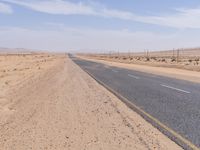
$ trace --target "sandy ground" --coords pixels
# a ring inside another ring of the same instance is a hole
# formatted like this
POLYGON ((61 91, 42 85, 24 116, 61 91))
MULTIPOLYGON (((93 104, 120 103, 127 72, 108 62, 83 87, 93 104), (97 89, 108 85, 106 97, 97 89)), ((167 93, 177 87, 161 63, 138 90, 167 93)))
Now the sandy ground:
POLYGON ((113 95, 101 86, 83 71, 68 58, 60 55, 34 55, 32 56, 6 56, 1 56, 1 70, 0 85, 1 102, 0 115, 0 149, 5 150, 43 150, 47 149, 58 150, 62 150, 66 149, 73 150, 101 150, 129 150, 137 149, 140 150, 152 149, 169 150, 177 150, 181 148, 152 126, 113 95))
POLYGON ((200 72, 200 49, 196 48, 198 49, 189 49, 179 50, 159 51, 148 51, 135 53, 131 52, 127 53, 110 53, 112 52, 105 54, 81 54, 83 55, 89 57, 87 58, 92 58, 96 59, 122 63, 131 64, 144 65, 148 66, 161 67, 174 68, 179 69, 183 69, 192 71, 196 71, 200 72))
POLYGON ((163 67, 159 67, 149 66, 145 65, 131 64, 116 62, 106 60, 102 60, 91 58, 86 57, 88 56, 77 56, 83 59, 89 60, 91 61, 98 62, 102 63, 106 65, 119 67, 136 70, 139 71, 153 74, 158 75, 180 79, 193 82, 200 83, 200 72, 196 71, 192 71, 188 70, 173 68, 163 67))

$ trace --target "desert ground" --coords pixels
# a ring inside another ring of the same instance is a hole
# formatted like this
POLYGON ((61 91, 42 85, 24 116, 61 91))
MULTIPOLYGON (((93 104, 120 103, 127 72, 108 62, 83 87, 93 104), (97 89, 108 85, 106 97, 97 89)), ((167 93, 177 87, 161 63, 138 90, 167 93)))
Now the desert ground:
POLYGON ((1 54, 0 57, 0 149, 5 150, 27 150, 31 149, 38 150, 52 149, 53 150, 62 150, 66 149, 73 150, 86 149, 97 150, 95 149, 110 150, 118 150, 116 149, 131 150, 135 149, 144 150, 149 149, 172 150, 181 149, 181 148, 146 121, 135 112, 130 109, 121 101, 94 80, 69 59, 67 55, 61 54, 36 54, 1 54))
POLYGON ((87 58, 92 58, 100 60, 104 60, 129 64, 136 64, 150 66, 160 67, 164 67, 182 69, 194 71, 199 71, 200 73, 200 49, 196 47, 196 49, 181 49, 162 51, 147 51, 134 53, 132 52, 126 53, 122 53, 112 52, 105 54, 87 54, 83 55, 89 57, 87 58))

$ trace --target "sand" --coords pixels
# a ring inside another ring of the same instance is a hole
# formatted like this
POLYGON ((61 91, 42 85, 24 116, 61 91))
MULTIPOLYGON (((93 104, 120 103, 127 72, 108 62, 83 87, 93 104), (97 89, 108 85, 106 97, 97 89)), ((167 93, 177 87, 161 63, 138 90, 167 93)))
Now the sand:
POLYGON ((27 150, 31 149, 36 150, 43 150, 47 149, 58 150, 65 150, 63 149, 76 150, 82 149, 89 150, 131 150, 135 149, 144 150, 148 149, 177 150, 181 148, 146 121, 140 116, 129 108, 121 101, 91 78, 68 58, 63 55, 38 55, 38 58, 34 55, 24 56, 9 56, 0 63, 4 70, 12 70, 9 72, 1 72, 2 77, 0 78, 1 84, 0 89, 2 99, 0 116, 0 149, 5 150, 27 150), (4 83, 8 80, 8 84, 4 83))

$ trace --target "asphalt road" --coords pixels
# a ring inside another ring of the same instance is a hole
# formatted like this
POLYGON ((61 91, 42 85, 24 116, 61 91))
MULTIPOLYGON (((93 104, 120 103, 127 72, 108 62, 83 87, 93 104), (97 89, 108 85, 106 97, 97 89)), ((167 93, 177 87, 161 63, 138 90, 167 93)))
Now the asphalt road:
POLYGON ((172 129, 179 134, 200 148, 200 84, 166 77, 147 73, 115 67, 107 66, 103 64, 84 60, 75 58, 73 58, 73 61, 96 78, 114 90, 149 114, 157 119, 168 127, 172 129))

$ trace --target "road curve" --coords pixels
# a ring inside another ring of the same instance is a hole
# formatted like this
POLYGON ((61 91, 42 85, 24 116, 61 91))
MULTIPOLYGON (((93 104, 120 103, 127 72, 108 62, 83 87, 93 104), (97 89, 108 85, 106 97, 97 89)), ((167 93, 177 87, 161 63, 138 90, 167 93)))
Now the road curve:
POLYGON ((103 64, 76 58, 72 58, 73 61, 81 67, 81 68, 89 73, 98 80, 121 95, 148 114, 152 116, 171 129, 193 144, 197 147, 200 147, 200 84, 161 76, 141 72, 122 68, 107 66, 103 64))

